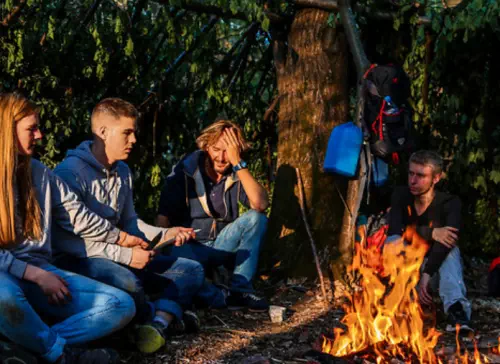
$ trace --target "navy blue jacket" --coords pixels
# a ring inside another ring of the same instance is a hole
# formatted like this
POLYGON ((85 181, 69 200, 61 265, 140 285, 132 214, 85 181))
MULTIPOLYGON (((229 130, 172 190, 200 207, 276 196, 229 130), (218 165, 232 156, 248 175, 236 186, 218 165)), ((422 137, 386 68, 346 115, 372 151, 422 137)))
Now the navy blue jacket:
POLYGON ((161 194, 159 210, 159 214, 167 217, 171 226, 180 226, 189 227, 202 230, 196 234, 196 241, 203 242, 214 240, 223 228, 238 218, 239 214, 238 201, 248 208, 248 198, 238 178, 234 172, 226 177, 224 189, 224 202, 226 209, 224 216, 217 217, 210 208, 207 198, 204 179, 208 178, 201 169, 200 164, 204 157, 204 151, 199 150, 186 156, 174 167, 172 172, 167 178, 161 194))

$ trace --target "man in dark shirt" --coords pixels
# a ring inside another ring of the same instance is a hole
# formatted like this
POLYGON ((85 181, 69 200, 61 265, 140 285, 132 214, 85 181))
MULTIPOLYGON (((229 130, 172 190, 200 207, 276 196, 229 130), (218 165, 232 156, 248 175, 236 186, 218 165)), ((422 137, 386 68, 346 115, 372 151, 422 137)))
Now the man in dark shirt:
POLYGON ((212 268, 224 265, 232 274, 230 285, 228 289, 205 284, 197 294, 203 303, 216 308, 228 307, 232 309, 247 308, 252 311, 265 311, 269 308, 266 300, 255 295, 251 282, 257 268, 259 251, 267 226, 267 218, 263 213, 268 206, 268 196, 266 191, 253 177, 240 154, 249 148, 240 128, 229 120, 220 120, 205 128, 197 139, 198 150, 188 155, 174 167, 173 171, 168 177, 161 195, 157 225, 162 227, 181 226, 193 228, 196 232, 196 241, 189 242, 183 246, 170 248, 169 255, 197 260, 206 268, 212 268), (239 217, 239 203, 251 209, 239 217))
POLYGON ((459 249, 457 245, 461 219, 461 202, 458 197, 436 190, 435 185, 442 179, 443 160, 437 153, 430 151, 419 151, 410 156, 408 179, 408 187, 396 188, 392 195, 387 243, 401 237, 405 229, 410 226, 415 226, 417 233, 431 245, 422 268, 418 291, 421 302, 427 305, 432 304, 432 298, 430 294, 431 277, 439 278, 439 293, 444 305, 444 309, 450 319, 450 323, 447 327, 447 331, 454 331, 457 323, 461 326, 461 330, 471 331, 469 323, 471 311, 470 304, 466 297, 466 290, 463 279, 462 267, 459 249))

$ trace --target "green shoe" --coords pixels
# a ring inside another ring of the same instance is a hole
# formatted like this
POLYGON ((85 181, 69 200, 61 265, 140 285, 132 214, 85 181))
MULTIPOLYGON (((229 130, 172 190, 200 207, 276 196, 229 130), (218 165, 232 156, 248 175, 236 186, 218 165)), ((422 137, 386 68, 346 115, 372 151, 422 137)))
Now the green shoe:
POLYGON ((138 325, 136 333, 136 345, 140 352, 148 354, 153 353, 157 351, 165 345, 166 341, 165 339, 164 328, 160 323, 154 322, 149 322, 142 325, 138 325))

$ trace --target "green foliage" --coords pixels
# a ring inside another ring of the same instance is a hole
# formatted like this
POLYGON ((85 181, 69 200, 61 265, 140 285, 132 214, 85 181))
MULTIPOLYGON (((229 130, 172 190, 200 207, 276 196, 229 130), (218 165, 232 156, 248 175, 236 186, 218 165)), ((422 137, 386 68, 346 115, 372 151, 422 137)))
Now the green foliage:
MULTIPOLYGON (((242 125, 253 147, 249 160, 253 161, 252 170, 269 186, 271 182, 270 171, 275 159, 276 121, 263 121, 264 113, 276 95, 276 86, 269 35, 274 26, 265 15, 265 9, 292 17, 296 7, 290 1, 209 0, 197 2, 209 7, 214 6, 231 15, 219 19, 210 31, 201 32, 210 20, 210 15, 191 10, 181 11, 182 0, 148 1, 139 13, 135 7, 142 2, 101 1, 92 14, 94 0, 30 0, 8 27, 0 28, 0 90, 21 89, 40 106, 45 137, 39 157, 52 168, 62 159, 65 152, 90 136, 89 117, 94 104, 104 97, 118 96, 140 105, 143 116, 140 122, 138 141, 129 163, 134 172, 136 203, 140 214, 150 220, 154 217, 164 178, 183 154, 194 150, 196 134, 222 113, 242 125), (256 33, 247 31, 254 21, 258 25, 256 33)), ((462 198, 465 222, 462 236, 469 249, 497 252, 500 232, 499 200, 500 186, 500 125, 496 121, 500 112, 500 69, 495 50, 500 46, 499 26, 500 4, 494 0, 465 0, 457 8, 443 9, 442 0, 430 0, 419 6, 412 0, 398 0, 399 7, 371 0, 360 2, 374 10, 397 11, 398 15, 392 24, 358 14, 360 29, 370 50, 370 59, 375 62, 396 61, 404 65, 412 80, 412 102, 415 112, 416 129, 421 138, 419 147, 440 150, 447 162, 445 187, 462 198), (429 17, 430 23, 425 27, 420 25, 421 16, 429 17), (430 64, 426 62, 430 50, 430 64)), ((6 0, 0 6, 0 16, 3 20, 17 4, 17 0, 6 0)), ((338 16, 329 17, 330 26, 338 25, 338 16)))
MULTIPOLYGON (((500 126, 497 121, 500 110, 500 92, 498 58, 495 51, 500 45, 500 30, 498 23, 500 8, 498 1, 478 0, 465 1, 454 9, 443 9, 441 1, 429 1, 426 8, 416 9, 414 1, 400 1, 400 13, 393 26, 397 30, 410 35, 399 48, 399 54, 391 59, 403 63, 412 81, 412 102, 415 112, 416 129, 421 137, 419 147, 437 150, 445 157, 447 174, 444 187, 462 198, 464 223, 461 235, 461 246, 469 251, 498 254, 498 243, 500 236, 500 213, 498 196, 500 192, 500 158, 499 154, 500 126), (419 22, 419 16, 426 16, 431 19, 430 26, 424 27, 419 22), (429 65, 425 63, 427 52, 431 52, 429 65), (430 40, 430 47, 426 49, 426 43, 430 40), (423 93, 427 85, 427 96, 423 93)), ((387 53, 391 52, 385 41, 379 49, 387 53)))
MULTIPOLYGON (((156 214, 160 192, 165 177, 182 155, 195 149, 195 138, 201 129, 223 113, 243 126, 247 136, 255 145, 250 159, 263 159, 265 142, 269 139, 264 133, 274 133, 274 129, 267 129, 263 132, 261 126, 262 115, 273 96, 274 78, 268 71, 271 66, 271 57, 264 57, 269 46, 268 34, 269 20, 265 16, 262 3, 243 0, 219 0, 202 2, 208 5, 220 6, 226 13, 245 14, 247 20, 220 19, 209 32, 201 33, 201 29, 209 22, 209 15, 192 11, 182 12, 180 0, 161 4, 153 0, 145 2, 145 7, 136 15, 136 7, 142 1, 101 1, 92 14, 93 0, 37 0, 27 2, 18 16, 5 28, 0 29, 0 92, 20 89, 39 105, 44 138, 39 149, 39 158, 50 167, 55 167, 67 151, 90 137, 89 119, 92 108, 103 97, 118 96, 142 106, 138 142, 128 163, 134 172, 136 206, 140 214, 150 222, 156 214), (257 34, 228 52, 247 30, 253 20, 262 25, 257 34), (189 52, 171 71, 167 71, 184 51, 189 52), (246 57, 239 57, 242 51, 246 51, 246 57)), ((0 4, 0 20, 4 19, 19 1, 8 0, 0 4)), ((262 162, 256 171, 259 176, 263 176, 268 164, 262 162)))

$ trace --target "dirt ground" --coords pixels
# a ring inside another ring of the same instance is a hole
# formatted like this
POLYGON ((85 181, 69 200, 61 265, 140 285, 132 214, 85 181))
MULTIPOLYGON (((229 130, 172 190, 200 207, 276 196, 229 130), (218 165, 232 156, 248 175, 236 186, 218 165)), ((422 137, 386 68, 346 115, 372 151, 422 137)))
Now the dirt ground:
MULTIPOLYGON (((266 281, 259 279, 256 285, 272 304, 287 307, 286 318, 281 324, 272 323, 267 313, 232 312, 227 310, 214 310, 198 311, 202 324, 201 333, 170 338, 164 350, 148 356, 139 354, 123 337, 116 336, 106 343, 119 350, 123 363, 151 364, 174 363, 241 363, 245 364, 270 363, 307 363, 340 362, 318 358, 314 359, 308 358, 306 354, 312 350, 321 350, 322 334, 331 335, 333 326, 338 325, 343 313, 338 301, 326 306, 320 299, 318 283, 301 279, 289 279, 274 281, 270 277, 266 281)), ((469 298, 472 302, 474 311, 472 325, 477 330, 475 338, 482 353, 492 352, 490 346, 498 346, 498 338, 500 334, 500 301, 485 296, 487 289, 486 279, 488 263, 477 259, 466 259, 464 269, 469 298)), ((452 360, 455 349, 455 335, 445 332, 446 320, 438 302, 436 311, 437 329, 442 333, 437 348, 447 359, 452 360)), ((465 338, 460 346, 473 348, 472 338, 465 338)), ((500 356, 489 355, 490 361, 500 363, 500 356)), ((370 363, 365 360, 364 364, 370 363)))

